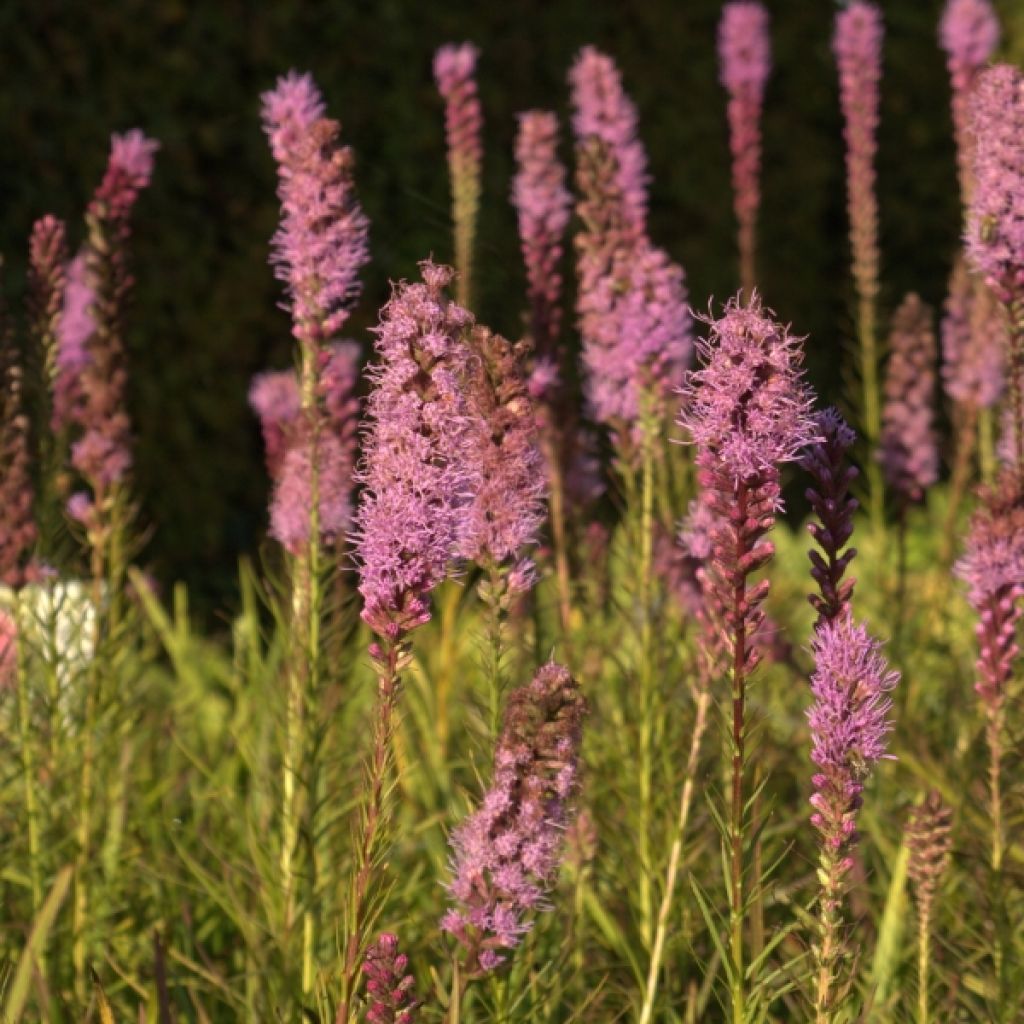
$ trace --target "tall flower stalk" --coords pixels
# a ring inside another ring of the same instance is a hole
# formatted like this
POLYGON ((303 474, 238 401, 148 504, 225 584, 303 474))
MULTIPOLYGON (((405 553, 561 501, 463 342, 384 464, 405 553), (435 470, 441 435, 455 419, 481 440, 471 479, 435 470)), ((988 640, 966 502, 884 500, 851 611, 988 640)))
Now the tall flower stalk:
POLYGON ((1012 462, 1018 475, 1024 478, 1024 74, 1010 65, 998 65, 980 74, 970 100, 970 132, 973 139, 973 183, 966 228, 966 255, 976 271, 984 278, 1005 310, 1008 326, 1007 378, 1012 420, 1012 462))
MULTIPOLYGON (((875 162, 879 116, 879 84, 881 77, 883 28, 880 8, 866 0, 854 0, 836 16, 833 46, 839 73, 840 97, 845 126, 847 177, 847 199, 852 257, 852 272, 857 298, 856 317, 862 392, 860 412, 863 432, 869 448, 873 450, 880 440, 881 420, 878 374, 877 305, 879 282, 878 204, 875 189, 875 162)), ((882 482, 878 467, 871 461, 867 462, 870 519, 877 530, 883 519, 882 482)))
POLYGON ((886 756, 886 737, 891 729, 890 714, 892 703, 889 694, 899 682, 899 673, 889 669, 878 643, 847 615, 819 626, 811 644, 816 666, 810 680, 815 701, 807 713, 813 741, 811 759, 815 766, 812 823, 819 833, 820 849, 819 858, 818 937, 813 949, 816 972, 814 1002, 815 1024, 830 1024, 843 1019, 843 1006, 853 980, 845 976, 844 962, 848 952, 844 926, 844 909, 848 873, 853 863, 851 852, 857 840, 856 823, 865 784, 876 763, 886 756))
MULTIPOLYGON (((313 987, 316 932, 315 907, 318 867, 315 854, 299 868, 296 864, 301 816, 319 805, 317 764, 310 754, 309 732, 321 683, 320 637, 323 613, 323 574, 326 564, 324 545, 343 535, 349 526, 354 446, 355 411, 346 405, 355 384, 342 388, 350 428, 346 438, 328 414, 328 366, 337 353, 331 347, 360 293, 359 271, 366 262, 368 223, 355 195, 352 151, 339 143, 340 124, 326 117, 323 99, 311 77, 290 72, 262 97, 263 126, 277 165, 281 220, 272 242, 271 262, 285 287, 295 337, 299 345, 299 412, 288 433, 271 504, 271 532, 291 556, 291 648, 287 664, 286 729, 282 774, 280 870, 286 934, 302 912, 302 988, 307 994, 313 987), (305 898, 298 893, 300 877, 306 881, 305 898)), ((313 820, 308 822, 311 836, 319 832, 313 820)), ((352 352, 341 358, 356 362, 352 352)))
POLYGON ((905 830, 906 841, 909 851, 908 873, 913 885, 918 928, 918 1024, 928 1024, 931 1020, 929 1001, 930 989, 931 943, 935 900, 949 865, 951 849, 951 827, 952 811, 943 801, 939 793, 933 789, 923 801, 912 809, 905 830))
POLYGON ((762 656, 754 637, 764 617, 761 606, 770 588, 766 578, 754 583, 750 578, 771 560, 775 549, 767 536, 781 507, 780 466, 796 459, 805 446, 819 437, 811 412, 811 393, 802 380, 800 343, 764 309, 756 294, 747 305, 732 299, 720 317, 709 321, 709 336, 697 344, 701 367, 688 376, 680 422, 697 448, 698 479, 714 518, 705 587, 720 615, 725 650, 707 650, 709 664, 725 655, 730 670, 731 770, 726 860, 728 865, 730 960, 728 967, 732 1020, 737 1024, 745 1021, 748 986, 744 925, 748 904, 746 889, 746 835, 748 817, 745 793, 747 724, 746 699, 748 683, 762 656))
POLYGON ((768 11, 756 0, 732 0, 723 7, 718 30, 718 47, 721 81, 729 95, 728 112, 735 216, 737 220, 740 279, 744 296, 750 298, 756 283, 756 221, 760 204, 761 120, 765 86, 771 67, 768 11))
POLYGON ((370 923, 372 886, 380 880, 389 843, 391 811, 388 796, 394 765, 393 738, 403 670, 411 659, 410 633, 430 619, 429 594, 442 582, 467 535, 466 510, 480 487, 480 472, 471 456, 478 426, 463 387, 471 372, 471 352, 464 339, 473 317, 444 294, 455 272, 428 262, 421 263, 422 283, 400 284, 382 311, 376 339, 377 360, 368 371, 373 387, 367 403, 364 454, 357 474, 363 488, 355 519, 359 588, 363 603, 362 618, 377 636, 369 651, 378 678, 372 752, 369 759, 354 840, 356 859, 349 885, 344 928, 341 993, 336 1024, 351 1024, 355 1019, 357 981, 370 923))
POLYGON ((478 49, 469 42, 458 45, 446 44, 435 53, 433 68, 436 85, 445 103, 445 123, 452 201, 452 214, 454 229, 455 267, 458 274, 455 285, 457 302, 465 308, 472 308, 473 259, 481 192, 481 176, 483 152, 482 134, 483 116, 475 76, 478 49))

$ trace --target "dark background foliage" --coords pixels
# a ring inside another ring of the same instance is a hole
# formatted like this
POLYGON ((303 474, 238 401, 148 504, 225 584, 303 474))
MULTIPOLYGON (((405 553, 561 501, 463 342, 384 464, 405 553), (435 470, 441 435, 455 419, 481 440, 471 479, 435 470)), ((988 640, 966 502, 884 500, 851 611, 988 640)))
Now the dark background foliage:
MULTIPOLYGON (((372 264, 351 334, 364 341, 392 280, 411 275, 424 255, 450 258, 448 196, 441 112, 429 68, 434 49, 445 41, 471 39, 483 49, 479 77, 486 117, 485 203, 478 250, 479 316, 506 334, 519 330, 523 283, 508 197, 515 112, 540 105, 567 114, 566 71, 578 47, 591 41, 614 55, 641 113, 641 129, 653 172, 651 232, 686 267, 695 308, 728 296, 736 287, 725 115, 714 46, 720 0, 645 0, 632 4, 575 0, 514 0, 499 4, 434 4, 397 0, 261 3, 256 0, 121 0, 105 3, 0 2, 3 87, 0 91, 0 245, 11 271, 5 289, 18 291, 31 221, 49 210, 69 220, 77 243, 82 208, 102 171, 110 132, 138 125, 161 141, 155 182, 138 207, 134 263, 138 282, 129 322, 132 402, 138 437, 137 476, 145 520, 156 527, 147 553, 163 580, 187 579, 209 609, 228 599, 238 554, 255 550, 264 531, 266 490, 257 428, 245 404, 252 373, 289 364, 292 341, 266 255, 277 217, 274 169, 259 127, 259 94, 291 67, 312 71, 358 158, 357 185, 372 222, 372 264)), ((809 338, 811 377, 831 399, 839 394, 839 356, 850 331, 841 129, 830 43, 834 4, 771 0, 775 65, 767 97, 759 277, 769 305, 809 338)), ((946 74, 935 36, 941 0, 888 0, 879 179, 886 310, 911 288, 939 305, 959 225, 946 74)), ((1014 0, 1001 0, 1003 22, 1024 20, 1014 0)))

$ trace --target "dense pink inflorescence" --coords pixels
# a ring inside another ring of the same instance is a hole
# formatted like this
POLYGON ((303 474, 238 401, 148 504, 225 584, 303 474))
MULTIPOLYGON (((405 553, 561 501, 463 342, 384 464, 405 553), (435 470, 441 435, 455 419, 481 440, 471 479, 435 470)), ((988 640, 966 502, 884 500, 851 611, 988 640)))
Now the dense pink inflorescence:
POLYGON ((973 161, 974 188, 971 196, 966 233, 966 252, 975 269, 983 275, 1002 301, 1009 302, 1024 292, 1024 75, 1011 65, 995 65, 980 75, 970 101, 970 128, 974 140, 973 161))
POLYGON ((446 103, 446 128, 449 160, 455 177, 463 175, 478 175, 483 153, 481 136, 483 119, 475 78, 476 62, 480 52, 472 43, 447 44, 439 48, 434 57, 433 70, 438 90, 446 103))
POLYGON ((408 957, 399 951, 399 941, 396 935, 383 932, 367 950, 363 964, 363 971, 366 977, 368 1004, 364 1019, 367 1024, 414 1024, 418 1016, 419 1003, 414 993, 415 979, 408 971, 408 957))
POLYGON ((527 291, 530 304, 530 335, 540 358, 552 357, 560 331, 562 278, 560 268, 563 252, 563 239, 570 215, 571 197, 565 183, 566 171, 557 154, 558 122, 555 114, 547 111, 531 111, 520 115, 515 151, 518 170, 513 182, 512 199, 517 212, 520 243, 527 276, 527 291))
POLYGON ((833 45, 839 72, 840 96, 845 125, 848 201, 854 276, 860 297, 871 299, 877 294, 879 273, 878 222, 874 161, 876 155, 883 32, 881 13, 877 6, 864 0, 856 0, 836 15, 833 45))
POLYGON ((889 359, 885 382, 882 432, 877 456, 888 486, 904 501, 918 501, 938 478, 939 466, 938 435, 935 427, 936 343, 931 309, 914 293, 907 295, 893 317, 889 340, 889 359))
POLYGON ((955 573, 968 584, 968 599, 979 619, 976 631, 979 643, 976 689, 990 710, 995 711, 1002 706, 1019 651, 1016 637, 1024 596, 1024 500, 1021 496, 1019 482, 1012 473, 1007 473, 995 489, 983 492, 980 504, 972 519, 963 556, 956 564, 955 573))
POLYGON ((820 435, 811 413, 811 392, 802 379, 802 341, 777 322, 756 294, 746 305, 734 297, 726 306, 721 317, 708 319, 709 335, 697 344, 701 367, 689 373, 683 392, 684 402, 678 423, 687 429, 703 460, 738 483, 796 458, 801 450, 820 435))
MULTIPOLYGON (((899 673, 890 669, 876 642, 863 624, 857 625, 848 615, 823 623, 815 633, 812 648, 816 666, 810 680, 814 702, 807 712, 812 738, 811 758, 815 766, 812 822, 817 829, 827 850, 839 855, 856 840, 856 817, 865 781, 876 763, 887 756, 886 738, 891 729, 890 712, 893 704, 889 695, 899 681, 899 673)), ((849 868, 850 860, 840 864, 841 872, 849 868)))
POLYGON ((978 287, 962 259, 957 259, 952 273, 941 326, 942 356, 942 377, 945 391, 954 402, 973 409, 990 408, 998 402, 1005 384, 1005 353, 1008 345, 1005 315, 990 291, 984 287, 978 287))
POLYGON ((760 201, 761 130, 760 125, 765 86, 771 67, 768 11, 757 0, 733 0, 724 6, 718 30, 718 46, 721 82, 729 94, 728 111, 735 212, 739 226, 741 261, 745 277, 753 273, 754 226, 760 201))
POLYGON ((80 387, 80 375, 89 361, 88 343, 95 330, 95 322, 92 311, 95 298, 93 289, 89 282, 85 254, 81 252, 68 264, 62 312, 59 320, 52 402, 52 426, 56 431, 72 425, 80 387))
POLYGON ((851 486, 859 471, 848 462, 848 454, 856 440, 856 435, 834 408, 828 408, 816 416, 821 439, 807 447, 801 458, 801 466, 812 479, 805 495, 815 516, 808 529, 821 551, 811 548, 808 553, 812 566, 811 573, 820 590, 808 597, 817 614, 816 629, 828 621, 834 621, 848 613, 855 582, 854 578, 844 579, 846 571, 856 554, 856 549, 847 545, 853 533, 853 518, 859 502, 851 495, 851 486))
POLYGON ((293 74, 279 80, 275 89, 263 95, 263 124, 278 164, 281 223, 273 239, 273 261, 278 278, 286 284, 296 337, 313 346, 336 335, 360 293, 359 271, 368 259, 368 222, 356 198, 352 174, 353 158, 350 148, 339 144, 340 124, 323 116, 323 104, 310 78, 293 74))
POLYGON ((648 173, 646 153, 637 135, 637 113, 635 105, 623 90, 620 73, 611 58, 589 46, 582 49, 570 71, 569 77, 574 111, 572 122, 574 134, 579 141, 594 137, 601 141, 614 163, 615 188, 620 222, 625 233, 637 235, 646 231, 648 173))
POLYGON ((423 283, 400 284, 382 311, 376 339, 377 362, 368 373, 374 386, 367 404, 367 423, 358 477, 364 488, 356 517, 356 538, 364 619, 378 632, 396 632, 425 621, 430 616, 424 598, 442 579, 465 534, 466 511, 479 487, 480 471, 470 458, 476 426, 463 386, 470 373, 471 352, 463 337, 472 324, 472 316, 444 294, 454 275, 450 268, 422 262, 423 283))
POLYGON ((550 662, 539 669, 531 683, 512 692, 507 700, 502 731, 495 751, 493 780, 479 808, 452 833, 453 878, 448 888, 455 906, 444 915, 440 926, 464 946, 467 973, 479 975, 493 970, 506 959, 499 950, 511 950, 532 927, 529 912, 546 909, 545 897, 554 883, 562 851, 564 834, 571 817, 571 802, 578 785, 580 744, 586 704, 578 685, 566 668, 550 662))
POLYGON ((470 332, 467 340, 472 351, 471 375, 464 385, 474 416, 471 446, 467 456, 478 469, 479 479, 473 500, 466 506, 458 554, 483 564, 499 564, 516 555, 527 545, 535 544, 545 515, 545 479, 543 459, 539 448, 536 414, 520 369, 521 348, 480 326, 470 332))
POLYGON ((952 111, 962 195, 966 203, 971 190, 971 147, 968 129, 968 115, 969 98, 979 72, 989 60, 998 45, 1000 34, 999 20, 989 0, 948 0, 939 27, 940 44, 946 53, 952 91, 952 111))

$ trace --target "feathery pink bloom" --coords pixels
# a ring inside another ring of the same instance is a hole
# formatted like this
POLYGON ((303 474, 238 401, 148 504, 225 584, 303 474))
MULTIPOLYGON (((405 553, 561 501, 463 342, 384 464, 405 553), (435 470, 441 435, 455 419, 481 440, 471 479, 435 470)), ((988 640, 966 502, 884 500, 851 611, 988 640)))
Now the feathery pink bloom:
POLYGON ((753 287, 755 224, 760 201, 761 130, 760 125, 765 86, 771 67, 768 11, 757 0, 733 0, 724 6, 718 29, 718 46, 721 82, 729 94, 728 110, 735 212, 739 228, 740 263, 745 290, 753 287))
POLYGON ((968 601, 979 617, 976 632, 979 643, 976 690, 991 711, 999 711, 1006 696, 1006 689, 1014 674, 1014 664, 1019 653, 1016 637, 1018 626, 1024 610, 1024 501, 1021 496, 1019 481, 1010 473, 1005 475, 996 488, 983 492, 980 504, 971 521, 964 553, 955 566, 956 575, 968 584, 968 601))
POLYGON ((364 1018, 367 1024, 414 1024, 418 1016, 419 1004, 414 994, 415 978, 407 973, 408 957, 399 951, 399 941, 396 935, 389 933, 382 933, 367 951, 362 966, 367 979, 366 986, 369 1004, 364 1018))
POLYGON ((273 482, 277 479, 287 450, 288 434, 298 417, 301 409, 298 381, 294 370, 262 372, 252 379, 248 396, 249 404, 259 419, 263 438, 268 475, 273 482))
POLYGON ((623 89, 620 74, 613 60, 593 47, 587 46, 581 50, 569 73, 573 110, 572 126, 578 144, 594 136, 604 145, 615 166, 615 187, 619 218, 623 229, 629 234, 638 235, 645 232, 648 200, 647 156, 637 134, 637 109, 623 89))
POLYGON ((566 668, 552 662, 540 668, 531 683, 510 693, 506 706, 502 731, 495 751, 493 781, 477 810, 451 834, 453 878, 448 888, 455 906, 445 914, 440 925, 464 947, 468 974, 479 975, 492 971, 506 959, 499 951, 513 949, 532 927, 529 912, 547 909, 545 897, 554 884, 562 852, 564 832, 571 816, 571 802, 578 786, 579 755, 586 704, 578 685, 566 668))
POLYGON ((286 284, 296 338, 314 346, 337 334, 362 290, 358 273, 369 257, 367 244, 368 222, 356 198, 352 173, 354 158, 350 148, 339 143, 340 125, 327 117, 305 120, 314 113, 322 114, 322 103, 311 80, 293 75, 279 80, 275 89, 263 95, 263 124, 278 162, 281 223, 274 236, 272 261, 278 279, 286 284))
POLYGON ((812 564, 811 573, 819 588, 819 593, 811 594, 808 599, 817 613, 816 630, 826 621, 835 621, 849 612, 855 580, 843 578, 857 550, 847 546, 853 532, 853 517, 859 503, 850 493, 851 484, 858 477, 858 470, 848 462, 848 454, 857 436, 834 408, 828 408, 816 416, 821 440, 810 445, 801 457, 800 466, 811 476, 812 485, 804 492, 817 519, 808 525, 809 533, 822 550, 810 549, 807 553, 812 564))
POLYGON ((939 28, 940 45, 946 53, 952 92, 952 112, 962 196, 965 203, 969 200, 971 172, 971 146, 968 129, 969 115, 969 98, 979 72, 989 60, 999 43, 1000 29, 998 19, 989 0, 947 0, 939 28))
MULTIPOLYGON (((856 819, 865 782, 876 762, 888 756, 886 738, 892 727, 890 716, 892 701, 889 695, 899 681, 899 673, 890 669, 880 649, 863 624, 857 626, 849 615, 819 625, 811 645, 816 665, 810 681, 815 701, 807 712, 812 738, 811 758, 818 770, 812 779, 815 791, 810 801, 814 809, 811 819, 827 849, 839 855, 856 841, 856 819)), ((849 868, 849 859, 839 865, 840 876, 849 868)))
POLYGON ((987 281, 1002 301, 1009 302, 1024 290, 1024 74, 1010 65, 999 64, 980 74, 970 102, 970 127, 974 142, 973 159, 974 187, 971 198, 966 231, 966 252, 974 267, 987 281))
POLYGON ((877 6, 864 0, 856 0, 836 15, 833 47, 839 71, 840 99, 845 123, 848 205, 853 262, 853 273, 859 295, 864 299, 872 299, 877 295, 879 271, 878 220, 874 163, 877 150, 876 136, 879 119, 879 85, 881 77, 883 29, 881 13, 877 6))
POLYGON ((934 424, 936 343, 931 309, 914 293, 907 295, 893 316, 889 341, 889 359, 884 388, 883 425, 877 457, 888 485, 905 501, 919 501, 930 486, 938 479, 939 467, 938 436, 934 424))
POLYGON ((469 403, 475 415, 472 440, 468 457, 478 468, 480 478, 472 502, 466 507, 459 554, 482 563, 501 563, 516 555, 524 546, 535 543, 546 512, 544 503, 546 483, 534 409, 520 370, 521 349, 483 327, 475 327, 467 338, 474 357, 465 387, 469 403))
POLYGON ((678 421, 689 432, 692 441, 723 474, 739 483, 781 463, 795 460, 802 448, 820 436, 811 412, 811 392, 803 380, 802 339, 792 336, 763 305, 756 293, 746 305, 734 297, 726 306, 720 318, 706 318, 710 334, 696 343, 701 367, 689 373, 683 391, 683 408, 678 421))
POLYGON ((466 511, 479 487, 480 470, 468 456, 474 445, 475 420, 462 386, 470 374, 471 352, 463 337, 474 321, 471 315, 443 294, 453 277, 453 270, 426 261, 420 265, 424 283, 400 284, 382 311, 376 339, 377 362, 368 372, 374 386, 367 403, 363 454, 357 477, 364 487, 356 517, 356 541, 364 619, 378 632, 399 633, 429 619, 426 595, 441 582, 465 534, 466 511))
POLYGON ((1002 395, 1005 382, 1005 354, 1008 344, 1006 325, 1004 314, 989 289, 977 285, 962 259, 958 258, 953 268, 941 326, 942 352, 943 357, 942 376, 946 393, 955 403, 977 409, 993 407, 1002 395))
POLYGON ((52 429, 59 431, 72 424, 80 390, 80 377, 89 360, 88 343, 96 328, 92 310, 95 300, 94 291, 89 282, 84 252, 80 252, 70 263, 67 269, 62 311, 58 321, 56 358, 52 400, 52 429))
POLYGON ((531 111, 520 115, 515 151, 518 170, 513 182, 512 199, 517 212, 520 243, 527 276, 527 292, 531 310, 530 335, 540 357, 548 356, 553 352, 560 331, 562 278, 560 268, 563 252, 563 239, 569 219, 571 196, 565 184, 566 171, 557 154, 558 122, 555 114, 547 111, 531 111))

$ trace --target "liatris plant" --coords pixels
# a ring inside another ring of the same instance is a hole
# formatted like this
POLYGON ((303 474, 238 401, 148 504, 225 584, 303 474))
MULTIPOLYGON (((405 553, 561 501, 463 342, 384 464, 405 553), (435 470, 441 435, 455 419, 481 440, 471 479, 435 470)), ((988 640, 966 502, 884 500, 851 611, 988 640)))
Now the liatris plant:
POLYGON ((1021 602, 1024 597, 1024 500, 1019 479, 1012 470, 1006 472, 996 488, 983 491, 980 505, 972 519, 963 556, 956 565, 956 574, 968 584, 968 600, 978 617, 976 630, 979 646, 975 687, 984 708, 990 760, 989 773, 990 805, 992 830, 991 865, 997 873, 1002 867, 1005 845, 1001 788, 1002 764, 1005 739, 1005 702, 1019 649, 1016 638, 1017 627, 1024 612, 1021 602))
POLYGON ((865 783, 876 763, 886 756, 886 738, 892 727, 889 718, 892 702, 888 695, 899 682, 899 673, 889 669, 878 644, 863 625, 856 625, 849 615, 821 624, 811 644, 816 666, 810 680, 815 701, 807 713, 813 741, 811 758, 815 766, 812 822, 820 835, 819 883, 819 934, 813 949, 816 971, 814 1006, 816 1024, 826 1024, 846 1018, 840 1016, 851 980, 843 977, 847 950, 843 911, 848 872, 852 864, 851 851, 857 840, 856 822, 865 783))
POLYGON ((811 413, 811 392, 802 379, 800 343, 764 307, 756 294, 747 305, 732 299, 718 319, 709 320, 710 335, 697 344, 701 367, 688 376, 680 422, 697 448, 698 479, 715 519, 712 535, 712 551, 706 574, 706 593, 724 630, 731 681, 731 800, 727 829, 730 907, 730 960, 728 966, 733 1021, 745 1021, 748 978, 744 952, 746 799, 743 792, 746 767, 746 691, 750 676, 762 657, 753 637, 764 616, 761 607, 770 586, 766 579, 751 586, 751 576, 771 559, 774 549, 767 537, 781 504, 780 465, 795 460, 803 447, 820 437, 811 413))
POLYGON ((937 480, 939 464, 938 441, 934 420, 936 343, 931 309, 915 294, 908 294, 893 316, 889 342, 889 359, 885 383, 882 433, 877 456, 888 486, 898 497, 902 504, 921 500, 926 490, 937 480))
POLYGON ((810 549, 808 555, 812 564, 811 573, 820 590, 808 598, 817 615, 815 631, 827 622, 833 622, 848 613, 855 582, 853 578, 843 579, 857 549, 847 546, 853 532, 853 519, 858 505, 849 488, 858 475, 858 469, 848 462, 848 454, 857 437, 835 409, 830 408, 817 415, 817 425, 822 439, 808 447, 801 458, 801 465, 813 482, 804 493, 817 519, 807 527, 821 551, 810 549))
POLYGON ((946 53, 952 93, 952 116, 956 145, 961 194, 965 206, 969 203, 971 191, 971 141, 969 129, 969 99, 978 74, 991 57, 999 43, 1000 29, 997 16, 989 0, 947 0, 939 28, 940 44, 946 53))
POLYGON ((271 481, 276 483, 288 448, 288 435, 300 413, 299 381, 293 371, 270 371, 256 375, 251 382, 248 398, 250 406, 259 419, 264 445, 264 450, 267 472, 271 481))
POLYGON ((750 297, 755 285, 756 222, 760 199, 761 129, 760 124, 765 86, 771 67, 768 11, 756 0, 732 0, 723 7, 718 30, 718 47, 721 82, 729 94, 728 113, 735 213, 738 224, 738 241, 740 277, 744 295, 750 297))
POLYGON ((473 317, 444 294, 455 272, 427 261, 421 264, 422 283, 400 284, 382 311, 376 342, 378 361, 368 370, 373 388, 366 407, 367 424, 358 476, 363 488, 355 519, 363 618, 377 636, 369 651, 378 679, 373 745, 355 842, 356 863, 348 898, 338 1024, 351 1022, 372 884, 379 878, 389 830, 388 778, 394 762, 393 737, 401 671, 410 663, 409 633, 430 619, 429 593, 442 582, 467 535, 466 510, 479 490, 480 472, 471 457, 476 440, 477 421, 463 387, 472 374, 472 352, 463 339, 473 317))
POLYGON ((935 899, 949 865, 951 849, 951 829, 952 809, 946 805, 938 791, 932 790, 923 801, 912 809, 905 830, 905 838, 909 851, 908 873, 913 884, 918 926, 918 1024, 927 1024, 931 1019, 929 1007, 930 957, 932 924, 935 899))
POLYGON ((566 668, 553 662, 540 667, 531 683, 510 693, 494 755, 494 776, 479 808, 452 833, 453 852, 453 878, 448 888, 455 906, 442 917, 441 928, 455 937, 462 948, 462 980, 475 978, 495 970, 507 959, 502 951, 513 950, 532 927, 531 913, 547 909, 546 898, 557 876, 565 830, 571 819, 572 801, 578 786, 580 744, 586 704, 578 685, 566 668))
POLYGON ((437 87, 445 103, 445 124, 452 199, 452 215, 454 230, 454 261, 458 276, 456 280, 456 295, 458 303, 467 309, 472 307, 473 254, 480 200, 483 151, 482 135, 483 117, 475 77, 478 49, 469 42, 459 45, 449 44, 441 47, 435 54, 433 68, 437 87))
MULTIPOLYGON (((857 328, 862 396, 860 413, 863 432, 869 448, 874 449, 880 436, 881 422, 878 379, 876 308, 879 285, 878 205, 875 193, 875 169, 883 29, 881 14, 877 6, 864 0, 854 0, 836 16, 833 46, 839 73, 840 96, 845 126, 847 173, 847 198, 852 256, 852 272, 857 295, 857 328)), ((869 461, 867 465, 871 519, 876 528, 881 525, 883 509, 881 483, 877 467, 869 461)))
POLYGON ((397 936, 391 933, 383 933, 367 950, 363 965, 369 1002, 364 1018, 366 1024, 414 1024, 418 1017, 419 1002, 414 993, 415 980, 411 974, 407 974, 408 957, 399 951, 399 941, 397 936))
POLYGON ((1010 65, 997 65, 980 75, 970 103, 970 129, 974 142, 973 157, 974 185, 967 218, 966 253, 976 271, 983 276, 1005 308, 1009 323, 1009 352, 1007 374, 1013 421, 1014 464, 1019 475, 1024 476, 1024 293, 1024 74, 1010 65))

